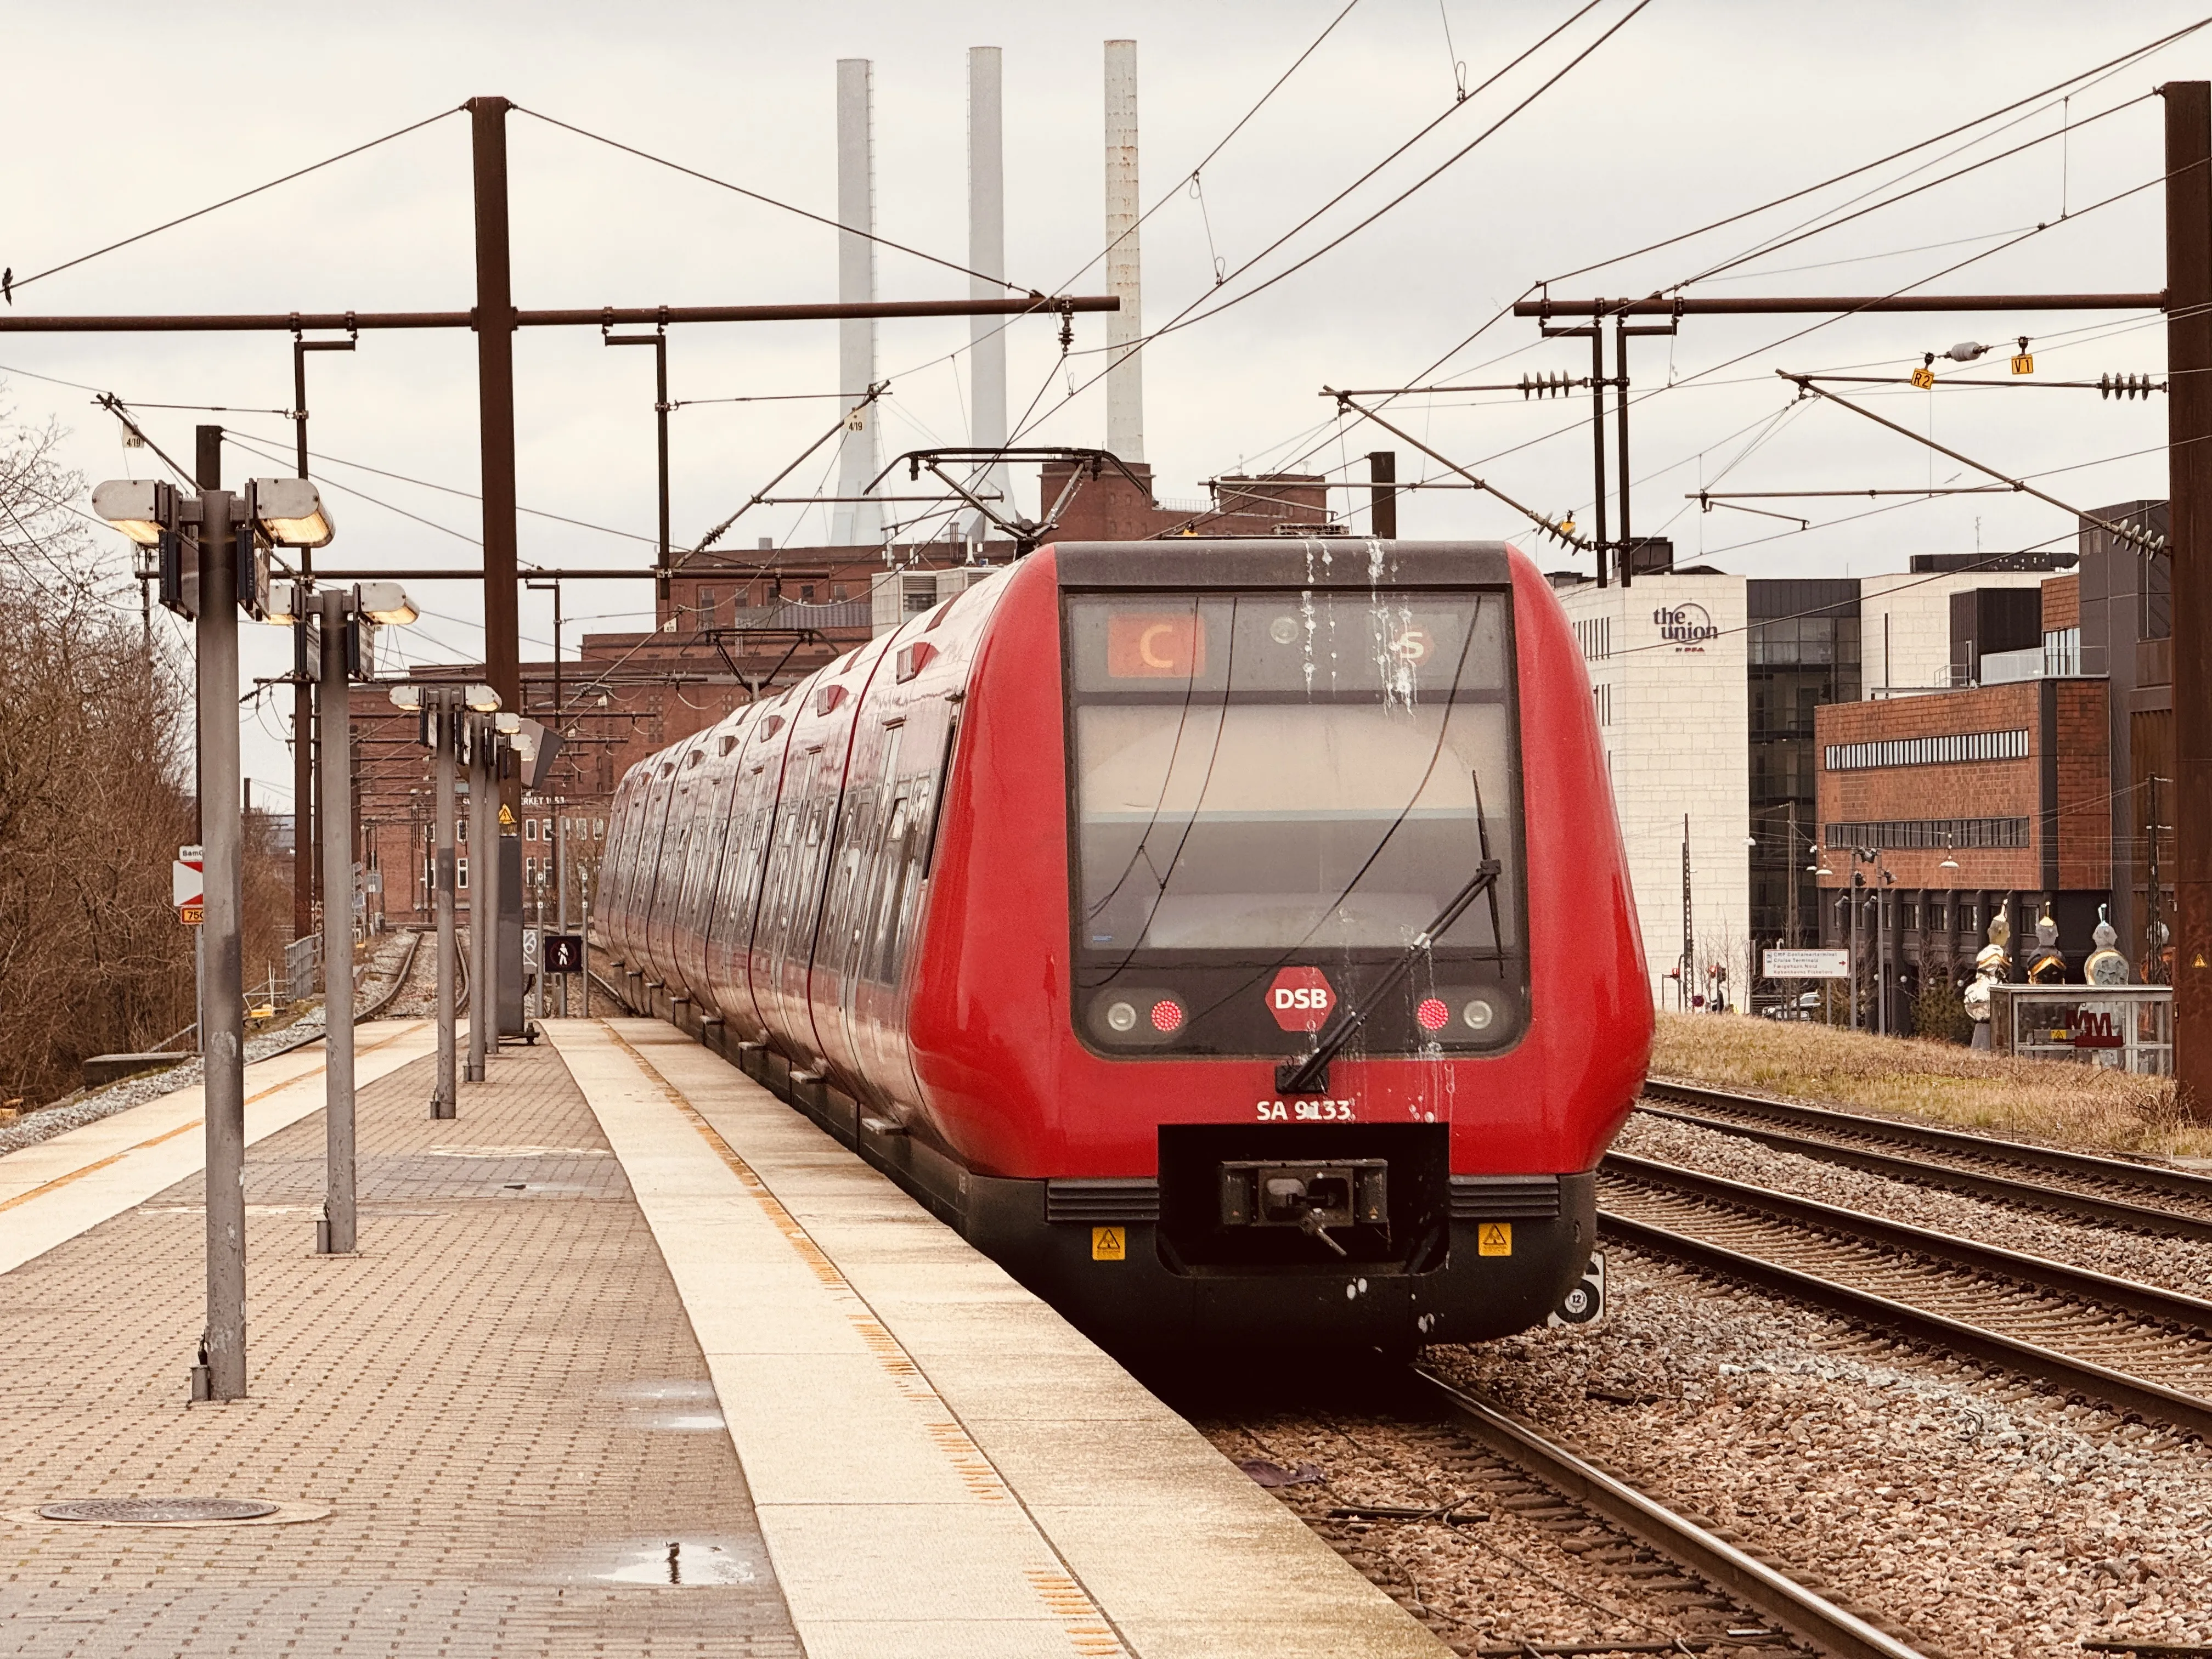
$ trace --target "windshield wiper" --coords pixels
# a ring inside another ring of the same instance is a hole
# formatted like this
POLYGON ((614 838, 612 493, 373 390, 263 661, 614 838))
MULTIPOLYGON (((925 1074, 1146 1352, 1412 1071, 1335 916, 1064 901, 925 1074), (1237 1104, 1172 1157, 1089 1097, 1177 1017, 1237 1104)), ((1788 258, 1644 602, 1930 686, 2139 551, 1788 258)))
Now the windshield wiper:
POLYGON ((1474 779, 1476 823, 1482 856, 1472 878, 1408 946, 1383 977, 1361 997, 1362 1007, 1346 999, 1312 1053, 1299 1060, 1278 1064, 1275 1087, 1280 1094, 1326 1094, 1329 1063, 1365 1024, 1370 1013, 1407 975, 1436 940, 1449 930, 1479 896, 1490 895, 1493 944, 1499 941, 1496 884, 1501 872, 1500 861, 1492 857, 1478 775, 1474 779))

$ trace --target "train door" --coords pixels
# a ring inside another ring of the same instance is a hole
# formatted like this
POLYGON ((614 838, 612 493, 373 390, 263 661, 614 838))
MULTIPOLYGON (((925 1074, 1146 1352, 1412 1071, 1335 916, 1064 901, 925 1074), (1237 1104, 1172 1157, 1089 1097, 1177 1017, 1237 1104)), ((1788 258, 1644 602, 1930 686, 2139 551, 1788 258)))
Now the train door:
POLYGON ((727 856, 731 810, 739 765, 732 757, 744 740, 744 721, 743 714, 732 717, 710 732, 703 772, 705 781, 697 808, 702 824, 691 844, 674 927, 676 965, 688 993, 702 1012, 720 1013, 706 969, 706 941, 722 864, 727 856))
POLYGON ((652 962, 650 921, 669 818, 669 811, 678 756, 665 751, 653 767, 643 801, 642 823, 636 858, 630 866, 630 885, 624 897, 623 911, 629 949, 625 957, 630 969, 654 981, 659 977, 652 962))
POLYGON ((807 858, 806 825, 810 817, 820 751, 817 748, 790 756, 776 805, 768 855, 767 878, 751 955, 751 979, 763 1019, 770 1030, 798 1047, 793 1013, 803 1028, 805 1013, 789 1006, 783 969, 790 956, 807 858))
POLYGON ((589 893, 605 948, 617 959, 626 959, 626 921, 622 902, 629 884, 629 864, 634 857, 635 843, 635 813, 642 785, 641 776, 635 769, 624 774, 610 808, 607 840, 600 860, 598 890, 589 893))
POLYGON ((906 731, 903 718, 886 721, 868 781, 852 787, 851 836, 846 856, 851 868, 838 909, 825 921, 821 956, 834 963, 836 995, 833 1006, 819 1010, 818 1023, 834 1028, 840 1063, 872 1101, 883 1103, 882 1091, 869 1081, 868 1052, 861 1036, 862 1005, 868 996, 866 950, 871 921, 880 898, 886 843, 900 809, 897 793, 899 758, 906 731))
POLYGON ((767 759, 750 759, 734 784, 732 816, 713 912, 707 932, 706 977, 718 1009, 733 1032, 750 1042, 762 1036, 761 1014, 754 993, 748 960, 754 936, 763 871, 775 807, 767 759))
POLYGON ((647 911, 646 955, 654 975, 674 996, 684 989, 674 960, 672 926, 680 896, 683 875, 690 844, 699 828, 696 807, 702 781, 699 771, 704 758, 702 733, 687 741, 677 758, 651 902, 647 911))

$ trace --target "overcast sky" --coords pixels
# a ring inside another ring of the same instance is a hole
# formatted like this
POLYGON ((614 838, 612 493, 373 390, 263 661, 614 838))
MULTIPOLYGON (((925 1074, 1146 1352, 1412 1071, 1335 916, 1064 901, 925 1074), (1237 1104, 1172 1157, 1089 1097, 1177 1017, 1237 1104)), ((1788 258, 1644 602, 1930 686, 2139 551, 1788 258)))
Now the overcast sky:
MULTIPOLYGON (((1195 499, 1220 471, 1289 465, 1363 477, 1365 450, 1398 448, 1402 477, 1438 471, 1384 433, 1331 423, 1320 389, 1588 372, 1588 347, 1510 317, 1452 351, 1533 283, 1559 277, 1556 296, 1652 292, 1701 275, 1879 185, 1915 185, 2038 137, 2049 142, 1695 284, 1695 294, 2155 290, 2162 285, 2160 81, 2212 76, 2212 28, 2055 100, 1759 217, 1581 276, 1567 274, 1815 183, 2046 88, 2197 20, 2189 6, 1650 3, 1576 67, 1568 64, 1635 5, 1603 0, 1516 72, 1457 102, 1574 13, 1575 5, 1363 0, 1189 187, 1190 171, 1335 16, 1344 0, 1043 7, 982 3, 736 6, 27 7, 11 21, 0 258, 18 279, 487 93, 821 214, 835 214, 835 60, 874 60, 878 233, 965 263, 965 48, 1005 49, 1008 278, 1049 292, 1103 288, 1102 41, 1139 41, 1143 200, 1146 323, 1196 317, 1146 351, 1147 454, 1164 498, 1195 499), (1435 131, 1272 256, 1247 261, 1437 118, 1435 131), (1285 281, 1238 301, 1442 166, 1432 183, 1285 281)), ((2070 532, 2066 515, 2019 496, 1790 503, 1814 529, 1684 501, 1702 484, 1741 489, 1891 489, 1948 482, 1961 469, 1842 410, 1794 404, 1776 368, 1896 374, 1958 340, 2033 337, 2039 380, 2160 369, 2163 331, 2151 314, 1705 319, 1633 346, 1634 413, 1635 527, 1753 575, 1899 570, 1911 554, 2028 545, 2070 532)), ((18 289, 12 313, 460 309, 473 302, 466 118, 456 116, 247 202, 18 289)), ((519 114, 511 118, 514 295, 523 307, 833 300, 833 232, 519 114)), ((358 353, 311 358, 313 425, 349 563, 475 564, 476 502, 478 471, 472 338, 456 332, 364 335, 358 353)), ((16 421, 68 427, 67 459, 90 480, 150 469, 83 388, 132 399, 157 441, 188 465, 194 423, 220 420, 276 458, 231 468, 289 471, 291 353, 283 335, 0 337, 0 377, 16 421)), ((605 530, 523 519, 523 556, 555 564, 646 564, 654 520, 650 354, 607 351, 586 329, 526 331, 516 345, 521 501, 605 530)), ((2165 492, 2163 453, 2164 411, 2084 392, 1870 389, 1869 404, 2002 470, 2044 472, 2051 494, 2083 507, 2165 492)), ((1586 402, 1527 403, 1512 393, 1404 399, 1392 418, 1534 507, 1586 515, 1591 488, 1586 402)), ((679 545, 725 517, 829 424, 826 404, 702 404, 674 416, 673 497, 679 545)), ((836 329, 826 325, 683 327, 670 350, 679 400, 835 392, 836 329)), ((884 324, 887 451, 968 440, 964 320, 884 324)), ((1103 318, 1085 317, 1064 363, 1048 320, 1012 328, 1010 392, 1036 442, 1103 443, 1103 318)), ((1401 534, 1527 538, 1511 511, 1463 489, 1413 496, 1401 534)), ((407 653, 428 661, 480 654, 480 592, 436 584, 407 653)), ((882 298, 964 298, 963 276, 886 249, 878 261, 882 298)), ((571 586, 574 630, 629 626, 650 604, 642 583, 571 586)), ((769 508, 742 520, 731 542, 825 540, 827 509, 769 508)), ((256 793, 287 801, 290 773, 273 713, 245 727, 256 793)), ((280 672, 289 647, 251 629, 246 672, 280 672)), ((550 605, 525 595, 525 654, 550 647, 550 605)), ((825 484, 829 450, 793 477, 792 494, 825 484)), ((1999 357, 1953 373, 2003 378, 1999 357)))

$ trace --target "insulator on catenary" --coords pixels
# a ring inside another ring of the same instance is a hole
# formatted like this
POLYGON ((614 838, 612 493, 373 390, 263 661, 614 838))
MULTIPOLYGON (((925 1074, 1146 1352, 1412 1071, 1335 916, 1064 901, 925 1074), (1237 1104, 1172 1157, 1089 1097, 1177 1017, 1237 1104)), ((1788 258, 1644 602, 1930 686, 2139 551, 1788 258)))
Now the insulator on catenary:
POLYGON ((1563 373, 1547 372, 1534 375, 1524 374, 1519 386, 1525 399, 1531 397, 1543 398, 1565 395, 1578 384, 1574 378, 1563 373))
POLYGON ((2147 398, 2158 388, 2148 374, 2108 374, 2100 376, 2098 383, 2101 399, 2117 397, 2122 398, 2147 398))

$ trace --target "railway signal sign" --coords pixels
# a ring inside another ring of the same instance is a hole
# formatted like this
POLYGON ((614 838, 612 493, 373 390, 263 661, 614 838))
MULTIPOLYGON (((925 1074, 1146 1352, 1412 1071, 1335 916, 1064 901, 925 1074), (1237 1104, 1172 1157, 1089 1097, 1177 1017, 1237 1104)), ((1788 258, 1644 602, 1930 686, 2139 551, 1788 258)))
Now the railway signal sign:
POLYGON ((580 972, 583 968, 583 939, 580 933, 548 933, 544 938, 542 945, 544 957, 544 966, 547 972, 564 974, 580 972))
POLYGON ((1321 1030, 1336 1004, 1336 995, 1322 969, 1312 967, 1289 967, 1278 971, 1266 994, 1268 1011, 1279 1027, 1285 1031, 1312 1033, 1321 1030))
POLYGON ((189 927, 203 924, 204 913, 202 845, 180 845, 178 856, 173 865, 173 902, 178 910, 180 922, 189 927))

